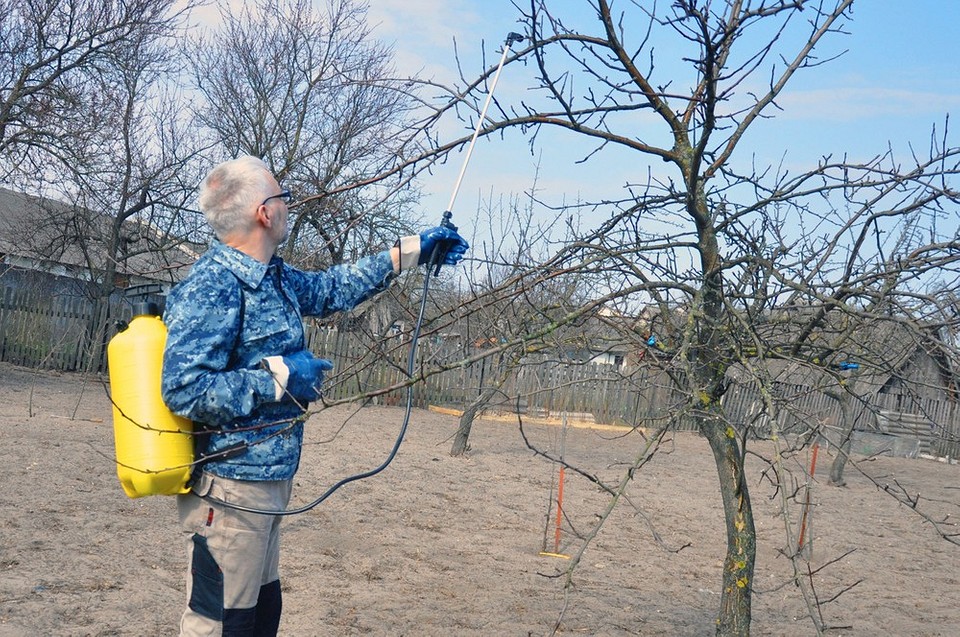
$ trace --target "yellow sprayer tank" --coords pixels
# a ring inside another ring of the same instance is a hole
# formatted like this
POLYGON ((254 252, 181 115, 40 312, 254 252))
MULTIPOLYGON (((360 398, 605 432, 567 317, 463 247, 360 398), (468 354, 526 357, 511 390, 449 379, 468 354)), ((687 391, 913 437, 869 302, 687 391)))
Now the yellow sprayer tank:
POLYGON ((154 303, 139 303, 134 310, 134 317, 127 328, 117 333, 108 344, 107 352, 113 411, 117 472, 124 492, 131 498, 153 495, 170 495, 186 493, 194 455, 192 422, 172 413, 161 398, 161 369, 167 332, 154 303))

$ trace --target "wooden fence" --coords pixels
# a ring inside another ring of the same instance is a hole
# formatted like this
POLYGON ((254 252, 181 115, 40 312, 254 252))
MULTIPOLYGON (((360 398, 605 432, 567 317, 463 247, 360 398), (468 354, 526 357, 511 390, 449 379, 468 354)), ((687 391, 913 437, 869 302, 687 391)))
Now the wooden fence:
MULTIPOLYGON (((669 421, 678 430, 696 430, 697 425, 686 396, 667 375, 652 368, 618 368, 608 365, 542 363, 521 365, 507 378, 487 409, 556 419, 562 414, 608 424, 654 427, 669 421)), ((764 389, 777 410, 777 423, 772 422, 758 385, 734 383, 723 397, 724 412, 731 425, 741 430, 749 426, 756 436, 770 435, 776 425, 777 433, 810 440, 818 437, 837 446, 844 442, 840 404, 823 392, 801 385, 778 383, 764 389)), ((919 451, 953 458, 960 457, 960 410, 954 401, 925 399, 906 394, 884 394, 856 403, 852 412, 856 430, 916 439, 919 451)), ((376 389, 402 384, 406 380, 405 365, 406 345, 396 338, 391 344, 372 347, 351 335, 313 332, 311 348, 338 363, 325 393, 332 399, 341 399, 376 389)), ((504 365, 495 355, 465 366, 455 366, 414 385, 414 405, 424 408, 431 404, 463 410, 487 388, 496 385, 504 365)), ((400 405, 406 395, 400 390, 376 396, 377 403, 400 405)), ((438 358, 429 343, 421 345, 420 365, 428 369, 432 358, 438 358)))
POLYGON ((130 318, 130 309, 124 310, 119 303, 96 303, 84 297, 46 295, 29 289, 2 287, 0 291, 0 360, 29 367, 67 371, 105 371, 104 339, 111 316, 130 318))
MULTIPOLYGON (((414 404, 421 408, 433 405, 464 409, 488 388, 501 385, 487 409, 555 417, 564 413, 607 424, 655 426, 672 419, 672 426, 685 430, 697 429, 684 395, 667 375, 652 368, 618 368, 608 365, 542 363, 520 365, 505 374, 505 363, 494 355, 468 365, 457 365, 466 352, 447 352, 442 341, 423 339, 418 351, 417 370, 430 371, 447 364, 446 372, 423 374, 414 385, 414 404)), ((115 322, 130 319, 130 305, 123 302, 95 303, 79 297, 51 297, 3 286, 0 290, 0 360, 19 365, 67 371, 106 372, 105 342, 116 331, 115 322)), ((407 384, 406 368, 409 345, 401 335, 384 340, 313 326, 307 331, 309 349, 336 362, 336 368, 325 386, 326 396, 337 400, 374 392, 373 402, 397 406, 405 401, 405 389, 389 389, 407 384)), ((955 402, 904 395, 880 395, 856 406, 854 416, 857 429, 918 440, 919 449, 939 456, 960 457, 960 413, 955 402)), ((838 445, 841 420, 839 404, 822 392, 800 385, 779 384, 763 389, 777 407, 776 431, 800 436, 815 433, 838 445)), ((759 436, 769 434, 774 426, 762 400, 759 386, 733 383, 723 398, 726 416, 735 428, 751 427, 759 436)))

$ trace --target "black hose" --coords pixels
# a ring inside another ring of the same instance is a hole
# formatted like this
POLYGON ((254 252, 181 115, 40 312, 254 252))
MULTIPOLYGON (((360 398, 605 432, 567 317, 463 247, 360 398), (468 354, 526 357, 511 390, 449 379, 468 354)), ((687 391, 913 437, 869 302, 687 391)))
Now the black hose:
MULTIPOLYGON (((407 386, 405 412, 400 430, 392 448, 385 460, 375 468, 343 478, 328 488, 323 494, 313 501, 303 506, 279 511, 258 509, 224 501, 208 495, 200 497, 208 501, 234 510, 257 514, 277 516, 289 516, 307 512, 318 506, 344 485, 374 476, 386 469, 396 456, 406 433, 412 412, 413 400, 413 383, 407 386)), ((432 269, 436 266, 439 273, 440 252, 435 250, 425 274, 422 298, 418 315, 412 335, 406 370, 408 378, 412 378, 415 371, 416 352, 424 318, 432 269)))

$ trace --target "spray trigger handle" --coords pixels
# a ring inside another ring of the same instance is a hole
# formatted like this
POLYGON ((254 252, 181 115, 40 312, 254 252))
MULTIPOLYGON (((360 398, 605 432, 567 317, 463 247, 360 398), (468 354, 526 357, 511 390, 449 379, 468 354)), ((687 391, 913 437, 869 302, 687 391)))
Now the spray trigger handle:
MULTIPOLYGON (((439 275, 441 266, 451 245, 450 241, 441 241, 436 244, 430 259, 430 264, 435 267, 434 276, 439 275)), ((448 210, 443 213, 442 220, 440 226, 450 229, 456 232, 459 228, 451 222, 452 212, 448 210)))

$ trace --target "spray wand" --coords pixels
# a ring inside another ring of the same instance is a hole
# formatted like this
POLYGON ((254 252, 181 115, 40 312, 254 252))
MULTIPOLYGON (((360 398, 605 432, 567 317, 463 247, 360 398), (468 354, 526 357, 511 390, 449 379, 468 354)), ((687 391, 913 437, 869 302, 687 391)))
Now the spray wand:
MULTIPOLYGON (((486 113, 491 102, 502 69, 511 48, 514 43, 522 42, 525 37, 515 32, 510 32, 505 41, 501 58, 492 79, 489 90, 474 131, 468 146, 464 160, 452 191, 450 200, 442 217, 441 225, 457 232, 457 227, 451 221, 453 208, 457 197, 476 142, 486 117, 486 113)), ((437 243, 430 260, 430 267, 435 268, 434 275, 439 274, 442 262, 450 246, 437 243)))

